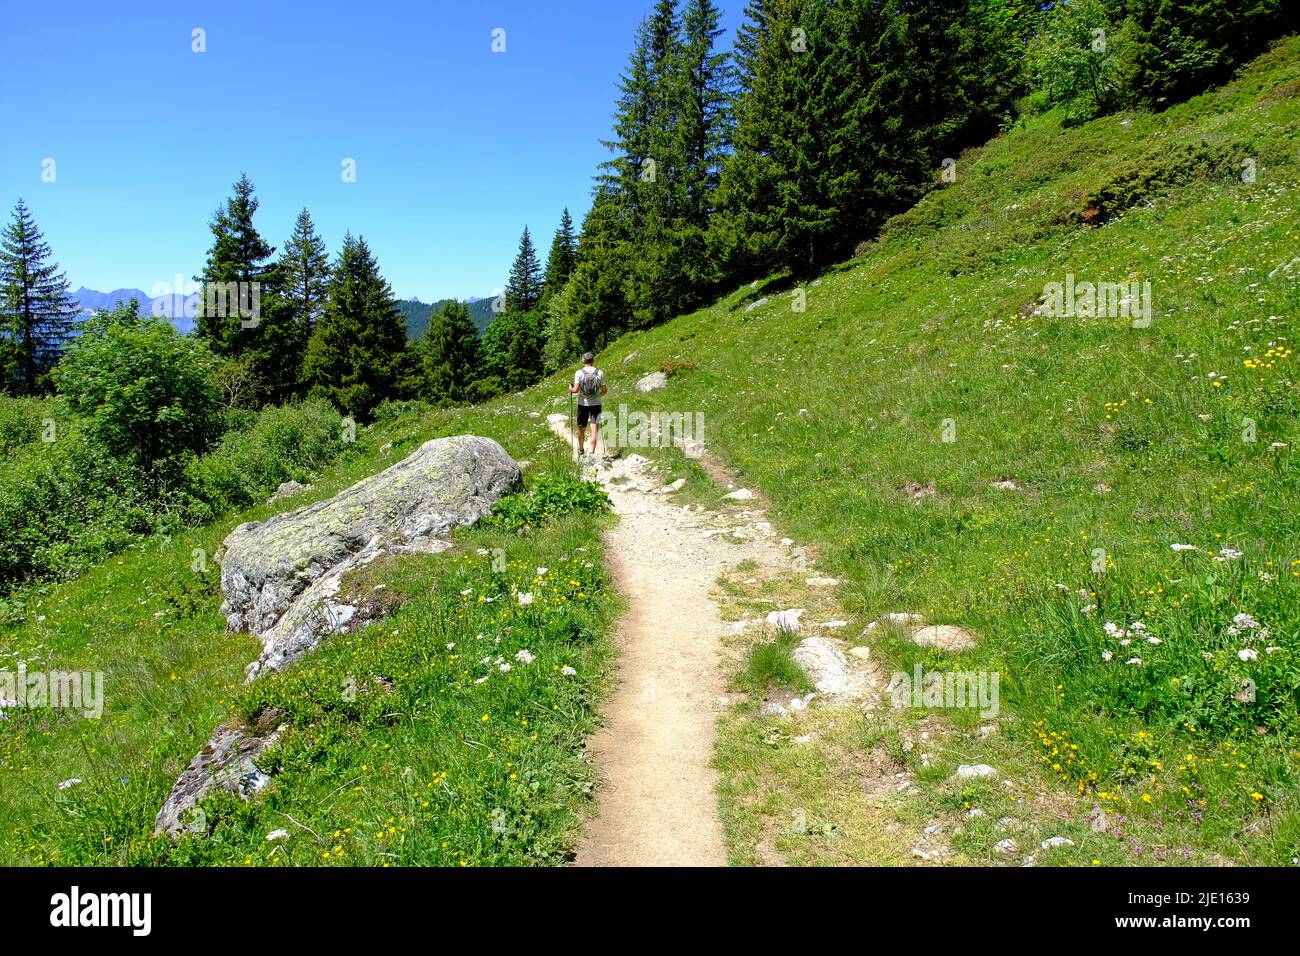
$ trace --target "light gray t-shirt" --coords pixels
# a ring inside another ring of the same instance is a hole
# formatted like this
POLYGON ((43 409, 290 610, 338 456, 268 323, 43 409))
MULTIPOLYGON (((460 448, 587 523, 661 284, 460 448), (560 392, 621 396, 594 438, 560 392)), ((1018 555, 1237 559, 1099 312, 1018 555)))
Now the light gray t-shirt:
POLYGON ((584 366, 575 373, 573 384, 579 388, 578 394, 578 404, 582 406, 598 406, 602 404, 601 390, 605 385, 605 379, 603 371, 591 366, 596 382, 596 394, 590 396, 584 395, 581 389, 583 374, 587 367, 584 366))

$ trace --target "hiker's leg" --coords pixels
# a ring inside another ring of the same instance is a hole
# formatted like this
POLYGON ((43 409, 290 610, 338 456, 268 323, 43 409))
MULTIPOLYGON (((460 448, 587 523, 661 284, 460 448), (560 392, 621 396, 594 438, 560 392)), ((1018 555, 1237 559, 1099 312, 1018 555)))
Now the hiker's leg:
POLYGON ((592 433, 592 440, 591 453, 593 456, 597 454, 598 445, 599 425, 598 420, 593 420, 591 425, 592 433))
POLYGON ((586 430, 585 426, 579 426, 577 434, 578 435, 577 442, 577 452, 580 456, 584 451, 585 439, 585 434, 586 430))

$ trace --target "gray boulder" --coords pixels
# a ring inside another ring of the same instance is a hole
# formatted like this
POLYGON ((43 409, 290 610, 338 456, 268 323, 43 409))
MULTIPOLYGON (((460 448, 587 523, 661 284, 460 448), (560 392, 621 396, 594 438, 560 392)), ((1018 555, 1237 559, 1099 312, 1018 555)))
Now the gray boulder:
POLYGON ((803 640, 793 651, 793 659, 805 672, 820 694, 836 702, 846 702, 862 699, 872 684, 867 671, 853 665, 844 652, 844 642, 820 637, 810 637, 803 640))
POLYGON ((199 819, 187 819, 189 812, 199 800, 216 791, 224 791, 248 800, 270 782, 270 776, 256 765, 257 757, 279 740, 283 726, 259 728, 261 732, 249 732, 232 722, 218 728, 210 740, 180 776, 156 817, 155 833, 202 832, 205 828, 199 819))
POLYGON ((656 371, 643 376, 636 383, 635 388, 638 393, 646 393, 666 386, 668 383, 667 375, 661 371, 656 371))
POLYGON ((303 484, 294 480, 290 480, 280 484, 277 489, 268 500, 268 504, 285 498, 292 497, 302 494, 310 490, 312 486, 308 484, 303 484))
MULTIPOLYGON (((231 629, 250 632, 262 640, 263 652, 247 669, 246 681, 300 660, 327 635, 355 628, 385 610, 383 603, 340 595, 346 574, 387 552, 434 551, 451 547, 445 537, 454 527, 470 525, 489 513, 495 502, 522 485, 520 468, 496 441, 469 435, 431 440, 405 459, 327 500, 261 521, 240 525, 226 538, 221 555, 224 614, 231 629)), ((270 783, 270 776, 257 766, 257 758, 281 736, 278 715, 266 714, 254 726, 222 725, 181 775, 156 817, 155 833, 187 830, 186 813, 215 789, 250 798, 270 783)))
POLYGON ((496 500, 520 487, 521 469, 496 441, 474 436, 457 436, 429 441, 411 455, 378 474, 361 481, 331 499, 235 528, 225 540, 221 559, 224 602, 222 610, 231 629, 263 636, 284 616, 291 604, 317 581, 365 551, 426 549, 456 526, 470 525, 488 513, 496 500))

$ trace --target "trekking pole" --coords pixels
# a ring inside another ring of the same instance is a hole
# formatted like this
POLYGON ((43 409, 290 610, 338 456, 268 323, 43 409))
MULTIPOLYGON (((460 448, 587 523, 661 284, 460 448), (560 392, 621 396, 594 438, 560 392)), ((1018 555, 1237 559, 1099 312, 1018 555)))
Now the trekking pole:
POLYGON ((569 422, 570 442, 572 451, 571 456, 575 463, 579 457, 579 452, 577 446, 576 432, 574 429, 574 396, 571 391, 569 394, 569 422))

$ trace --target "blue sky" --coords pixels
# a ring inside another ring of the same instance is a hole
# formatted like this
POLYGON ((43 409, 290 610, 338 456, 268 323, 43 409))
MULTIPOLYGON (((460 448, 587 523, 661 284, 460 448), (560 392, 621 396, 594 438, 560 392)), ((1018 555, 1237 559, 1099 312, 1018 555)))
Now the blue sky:
MULTIPOLYGON (((281 247, 300 208, 308 206, 333 254, 347 229, 365 236, 399 297, 486 296, 503 284, 522 228, 529 225, 543 257, 565 205, 579 224, 589 204, 591 175, 606 155, 598 140, 608 136, 618 77, 631 49, 635 26, 654 0, 449 0, 344 2, 82 2, 11 5, 6 9, 0 56, 10 80, 0 90, 5 129, 0 147, 0 202, 5 220, 19 196, 25 198, 73 287, 144 289, 198 272, 211 237, 206 224, 242 170, 250 174, 261 202, 256 224, 270 243, 281 247), (206 53, 191 51, 196 27, 206 31, 206 53), (505 30, 506 52, 492 52, 493 29, 505 30), (356 183, 342 182, 343 160, 356 162, 356 183), (54 159, 54 182, 42 181, 46 159, 54 159)), ((741 18, 742 0, 721 5, 727 46, 741 18)))

